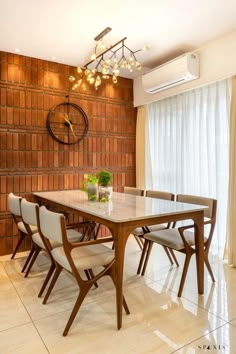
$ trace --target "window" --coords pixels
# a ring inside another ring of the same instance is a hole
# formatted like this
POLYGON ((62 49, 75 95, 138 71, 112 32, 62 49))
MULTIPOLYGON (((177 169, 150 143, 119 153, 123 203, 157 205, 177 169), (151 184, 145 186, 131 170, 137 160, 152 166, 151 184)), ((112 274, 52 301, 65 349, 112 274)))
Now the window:
POLYGON ((217 223, 211 249, 213 253, 222 256, 225 244, 228 183, 229 130, 231 86, 231 79, 227 79, 182 94, 149 104, 147 108, 149 145, 150 155, 150 171, 146 171, 150 177, 148 188, 176 193, 182 193, 213 197, 218 200, 217 223))

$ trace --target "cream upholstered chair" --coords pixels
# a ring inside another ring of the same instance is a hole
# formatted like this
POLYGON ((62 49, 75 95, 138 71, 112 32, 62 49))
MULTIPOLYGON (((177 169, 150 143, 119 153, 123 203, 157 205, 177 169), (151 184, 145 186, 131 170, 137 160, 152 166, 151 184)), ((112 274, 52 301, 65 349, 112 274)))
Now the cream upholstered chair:
MULTIPOLYGON (((178 296, 181 297, 184 284, 186 277, 189 264, 192 255, 196 252, 195 248, 194 229, 194 225, 190 225, 188 226, 184 226, 177 228, 173 228, 159 231, 155 231, 148 233, 144 235, 145 241, 148 245, 148 249, 143 270, 142 275, 144 275, 149 257, 152 245, 155 243, 162 245, 170 249, 178 251, 185 254, 185 261, 183 271, 179 288, 178 292, 178 296)), ((195 204, 199 205, 203 205, 207 207, 204 211, 204 227, 209 226, 207 230, 205 230, 204 241, 204 261, 207 268, 211 277, 213 282, 215 282, 214 276, 208 259, 208 256, 211 243, 215 226, 216 218, 217 201, 215 199, 198 196, 186 195, 177 195, 177 201, 179 202, 195 204)))
MULTIPOLYGON (((63 335, 66 336, 83 301, 88 292, 98 279, 106 275, 110 275, 116 287, 115 262, 115 258, 114 251, 110 248, 106 247, 103 243, 113 241, 112 237, 75 243, 70 243, 67 238, 65 218, 63 214, 55 213, 48 210, 43 206, 39 210, 39 231, 44 239, 48 249, 51 253, 56 265, 56 270, 44 299, 43 302, 45 305, 58 277, 63 269, 73 274, 77 282, 79 289, 79 294, 69 319, 63 332, 63 335), (80 272, 82 270, 87 270, 98 267, 103 267, 98 273, 85 280, 81 277, 80 272), (50 244, 51 240, 62 244, 62 246, 52 249, 50 244)), ((123 305, 126 313, 130 313, 124 298, 123 297, 123 305)))
POLYGON ((22 198, 13 194, 14 193, 9 193, 8 196, 8 207, 11 213, 15 223, 17 225, 19 236, 18 242, 13 252, 11 259, 13 259, 21 244, 25 238, 25 237, 30 236, 38 231, 36 223, 32 223, 28 225, 27 230, 22 220, 21 206, 21 202, 22 198))
MULTIPOLYGON (((38 295, 40 297, 42 296, 45 289, 56 267, 51 252, 49 252, 41 235, 37 231, 37 233, 32 234, 32 247, 28 257, 22 270, 23 273, 26 269, 25 277, 27 277, 38 256, 41 251, 46 251, 50 258, 51 264, 46 277, 38 295)), ((21 207, 22 219, 24 223, 26 229, 29 233, 29 224, 39 224, 39 204, 30 202, 25 199, 21 199, 21 207)), ((70 242, 80 242, 88 237, 89 235, 88 231, 94 232, 95 223, 91 222, 79 222, 81 223, 71 225, 68 227, 72 227, 78 226, 80 227, 85 226, 86 228, 83 233, 76 231, 78 230, 71 229, 67 227, 66 231, 67 237, 70 242)), ((61 246, 61 243, 51 240, 50 244, 52 248, 59 247, 61 246)), ((93 275, 92 268, 85 272, 88 279, 93 275)), ((97 284, 94 285, 97 286, 97 284)))
MULTIPOLYGON (((134 235, 142 239, 143 239, 145 234, 153 231, 157 231, 169 228, 170 227, 170 223, 166 224, 161 224, 142 227, 136 228, 133 232, 134 235)), ((174 201, 175 197, 174 193, 158 191, 151 190, 147 190, 146 193, 146 197, 154 198, 159 199, 165 200, 174 201)), ((148 243, 146 242, 144 245, 140 260, 137 271, 137 274, 140 274, 143 264, 147 250, 148 243)), ((171 264, 173 264, 173 262, 172 257, 177 266, 179 266, 178 262, 172 250, 167 248, 168 247, 163 246, 164 249, 169 259, 171 264)))
MULTIPOLYGON (((91 222, 85 222, 83 223, 82 222, 68 226, 67 227, 67 236, 70 242, 78 242, 84 240, 88 235, 88 230, 94 231, 95 223, 91 222), (72 228, 79 227, 86 227, 86 231, 82 233, 72 228)), ((38 209, 39 207, 37 203, 33 203, 26 200, 27 199, 21 199, 21 209, 22 219, 25 227, 28 233, 30 232, 29 227, 30 224, 38 224, 37 217, 38 209)), ((41 250, 46 250, 43 240, 39 233, 34 233, 36 234, 32 234, 32 240, 33 242, 31 250, 22 270, 23 273, 27 268, 25 275, 27 277, 41 250), (27 269, 28 263, 29 265, 27 269)), ((53 248, 56 247, 61 246, 61 243, 51 241, 51 245, 53 248)))

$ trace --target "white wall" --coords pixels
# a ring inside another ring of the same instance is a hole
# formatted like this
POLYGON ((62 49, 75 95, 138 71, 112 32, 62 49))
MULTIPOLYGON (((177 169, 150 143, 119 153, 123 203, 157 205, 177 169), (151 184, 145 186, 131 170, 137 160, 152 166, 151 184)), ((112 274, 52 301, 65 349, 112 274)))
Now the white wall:
POLYGON ((232 76, 236 74, 236 31, 224 36, 223 36, 216 40, 208 43, 209 44, 193 52, 198 53, 200 58, 200 78, 155 94, 147 94, 142 87, 142 83, 141 76, 135 79, 133 84, 134 94, 134 105, 135 107, 172 96, 197 87, 232 76))

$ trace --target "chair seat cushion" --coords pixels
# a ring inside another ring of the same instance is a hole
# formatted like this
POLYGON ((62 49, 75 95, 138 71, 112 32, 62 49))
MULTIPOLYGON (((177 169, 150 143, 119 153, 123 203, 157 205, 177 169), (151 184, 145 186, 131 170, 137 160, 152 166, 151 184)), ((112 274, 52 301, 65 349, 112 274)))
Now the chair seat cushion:
MULTIPOLYGON (((32 235, 33 242, 42 249, 45 249, 45 247, 41 238, 40 234, 38 233, 32 235)), ((50 241, 52 248, 56 247, 60 247, 61 245, 61 243, 54 241, 50 240, 50 241)))
POLYGON ((163 224, 159 224, 157 225, 152 225, 148 226, 148 229, 151 231, 149 232, 153 232, 161 230, 166 229, 167 225, 163 224))
MULTIPOLYGON (((17 226, 20 231, 26 234, 28 234, 28 233, 25 227, 23 222, 21 221, 17 223, 17 226)), ((38 232, 38 229, 36 225, 29 225, 32 233, 34 234, 34 233, 38 232)))
MULTIPOLYGON (((151 232, 165 229, 166 227, 166 225, 162 224, 157 224, 159 225, 154 225, 148 226, 148 228, 150 231, 151 232)), ((146 232, 145 233, 142 227, 137 227, 139 228, 134 229, 132 232, 133 235, 138 236, 143 236, 146 232)))
POLYGON ((68 229, 67 232, 67 238, 71 243, 75 242, 79 242, 82 238, 83 237, 82 233, 79 232, 73 229, 68 229))
POLYGON ((132 232, 133 235, 138 236, 143 236, 145 232, 144 231, 142 227, 137 227, 139 228, 134 229, 132 232))
MULTIPOLYGON (((145 240, 146 239, 175 250, 180 250, 185 248, 184 244, 180 235, 178 229, 165 229, 165 230, 153 232, 148 233, 144 235, 145 240)), ((195 242, 194 241, 194 233, 190 231, 184 231, 184 236, 186 240, 190 246, 194 246, 195 242)), ((204 241, 205 243, 208 239, 204 237, 204 241)))
MULTIPOLYGON (((91 245, 79 247, 72 250, 72 256, 75 266, 79 270, 84 270, 94 268, 100 266, 104 266, 110 263, 114 258, 114 250, 111 249, 101 244, 95 244, 91 245)), ((51 251, 52 255, 56 262, 60 264, 62 267, 71 272, 71 268, 67 258, 64 251, 63 247, 57 247, 51 251)))
MULTIPOLYGON (((67 230, 67 235, 68 239, 71 243, 75 242, 79 242, 81 240, 82 236, 82 234, 76 230, 70 229, 71 230, 67 230)), ((40 248, 45 249, 43 242, 39 233, 35 233, 37 234, 33 234, 32 237, 33 240, 40 248)), ((56 241, 50 240, 50 241, 52 248, 59 247, 62 245, 61 243, 56 241)))

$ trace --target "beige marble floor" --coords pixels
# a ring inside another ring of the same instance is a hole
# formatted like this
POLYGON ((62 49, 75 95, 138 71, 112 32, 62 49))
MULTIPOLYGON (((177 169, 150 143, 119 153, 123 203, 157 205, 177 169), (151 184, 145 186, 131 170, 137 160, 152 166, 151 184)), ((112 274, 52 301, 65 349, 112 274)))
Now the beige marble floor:
MULTIPOLYGON (((92 289, 86 298, 75 320, 67 337, 63 337, 62 333, 78 293, 78 289, 72 276, 67 273, 61 275, 47 304, 43 305, 37 295, 48 268, 48 261, 46 256, 42 254, 39 258, 27 280, 20 271, 27 253, 18 254, 16 260, 10 260, 8 256, 0 257, 0 354, 40 354, 49 353, 53 354, 66 353, 100 354, 179 353, 236 353, 236 269, 229 267, 217 258, 212 258, 211 263, 217 281, 213 285, 206 271, 205 276, 205 296, 197 295, 195 264, 194 257, 191 263, 182 298, 176 297, 182 268, 178 269, 170 265, 161 247, 154 246, 145 277, 137 276, 136 270, 140 255, 140 251, 134 239, 130 236, 126 250, 124 284, 124 293, 130 309, 131 315, 123 314, 123 327, 119 332, 116 328, 116 317, 115 294, 114 288, 109 278, 105 277, 99 281, 99 287, 92 289)), ((182 265, 182 255, 177 254, 178 259, 182 265)))

